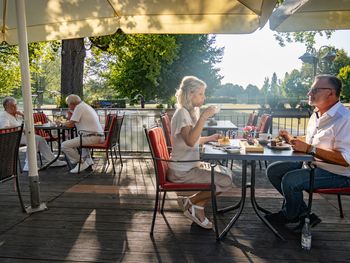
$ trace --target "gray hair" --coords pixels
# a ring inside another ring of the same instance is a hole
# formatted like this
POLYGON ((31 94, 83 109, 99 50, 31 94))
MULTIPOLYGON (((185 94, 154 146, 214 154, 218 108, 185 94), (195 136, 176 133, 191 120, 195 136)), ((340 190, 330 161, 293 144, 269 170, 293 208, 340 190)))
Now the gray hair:
POLYGON ((207 86, 205 82, 194 76, 185 76, 182 80, 178 90, 177 90, 175 95, 177 99, 177 107, 182 107, 188 110, 193 120, 196 121, 198 117, 199 113, 199 109, 194 109, 191 99, 194 92, 201 88, 207 89, 206 88, 207 86))
POLYGON ((8 96, 10 97, 5 97, 3 100, 3 106, 6 110, 6 108, 10 102, 17 103, 17 100, 15 98, 8 96))
POLYGON ((317 75, 315 78, 315 80, 326 79, 329 84, 336 92, 336 96, 339 97, 342 90, 342 83, 340 79, 335 76, 327 74, 323 74, 321 75, 317 75))
POLYGON ((81 99, 78 95, 72 94, 66 97, 66 102, 68 105, 71 104, 75 105, 79 104, 82 100, 81 99))

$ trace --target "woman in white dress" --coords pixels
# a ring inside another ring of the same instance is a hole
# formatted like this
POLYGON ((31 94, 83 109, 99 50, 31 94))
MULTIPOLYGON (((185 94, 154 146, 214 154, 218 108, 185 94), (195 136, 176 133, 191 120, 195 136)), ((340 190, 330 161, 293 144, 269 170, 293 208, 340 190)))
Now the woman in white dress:
MULTIPOLYGON (((200 115, 200 107, 204 104, 205 96, 206 83, 199 79, 193 76, 185 76, 182 81, 179 88, 176 93, 177 101, 177 108, 171 120, 171 130, 173 145, 171 156, 171 160, 181 161, 194 160, 199 160, 199 145, 211 141, 217 141, 219 137, 219 133, 204 137, 200 136, 207 119, 213 116, 217 112, 214 106, 207 107, 200 115)), ((211 183, 211 173, 210 164, 198 161, 192 162, 173 162, 169 163, 168 181, 180 183, 211 183)), ((211 199, 211 193, 207 191, 203 191, 195 194, 189 197, 178 197, 179 206, 183 209, 184 215, 203 228, 212 229, 212 224, 208 219, 205 214, 204 208, 211 199)), ((218 194, 232 188, 232 171, 225 167, 219 165, 215 167, 215 180, 216 190, 218 194)))

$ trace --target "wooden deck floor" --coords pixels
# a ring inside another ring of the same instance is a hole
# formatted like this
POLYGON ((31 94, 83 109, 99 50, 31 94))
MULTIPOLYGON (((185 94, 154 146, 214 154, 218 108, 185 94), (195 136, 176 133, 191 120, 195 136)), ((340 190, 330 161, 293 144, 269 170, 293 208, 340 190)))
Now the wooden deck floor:
MULTIPOLYGON (((315 195, 313 210, 324 220, 313 231, 312 252, 303 251, 300 247, 300 235, 281 228, 283 235, 287 238, 287 242, 282 242, 262 223, 254 213, 248 199, 242 215, 223 242, 216 242, 214 232, 198 228, 183 216, 176 204, 176 194, 169 194, 164 218, 158 215, 153 239, 149 234, 154 198, 154 189, 153 166, 151 160, 127 158, 121 173, 114 176, 103 171, 103 160, 95 159, 95 172, 85 172, 79 175, 68 174, 67 168, 51 168, 40 173, 41 200, 47 203, 49 210, 31 215, 21 214, 13 183, 9 182, 0 186, 0 262, 303 262, 350 262, 350 220, 349 197, 344 197, 345 219, 339 219, 336 200, 332 197, 315 195)), ((280 206, 282 200, 266 180, 265 175, 261 172, 258 176, 257 189, 258 202, 264 207, 276 212, 280 206)), ((217 199, 221 205, 228 205, 237 200, 241 192, 238 188, 217 199)), ((26 204, 30 203, 27 174, 22 174, 21 181, 26 204)), ((219 217, 220 229, 229 221, 230 213, 219 217)), ((240 186, 239 165, 236 165, 235 185, 240 186)))

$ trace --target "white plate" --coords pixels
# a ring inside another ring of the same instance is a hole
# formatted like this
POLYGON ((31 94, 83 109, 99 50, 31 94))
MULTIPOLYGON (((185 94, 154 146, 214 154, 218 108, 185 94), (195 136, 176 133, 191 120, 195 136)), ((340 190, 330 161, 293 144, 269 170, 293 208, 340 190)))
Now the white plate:
POLYGON ((279 150, 287 150, 291 149, 291 145, 286 143, 281 144, 283 145, 271 146, 271 143, 268 143, 267 146, 272 149, 279 150))
POLYGON ((227 144, 221 144, 218 142, 208 142, 208 144, 219 147, 229 147, 231 144, 231 142, 227 144))

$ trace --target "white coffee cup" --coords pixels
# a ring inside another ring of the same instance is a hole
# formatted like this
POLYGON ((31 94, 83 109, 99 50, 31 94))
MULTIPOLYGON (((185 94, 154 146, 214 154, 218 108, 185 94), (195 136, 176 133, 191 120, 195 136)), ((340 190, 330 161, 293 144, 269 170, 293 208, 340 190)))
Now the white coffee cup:
POLYGON ((259 139, 264 140, 268 140, 272 138, 272 135, 268 133, 259 133, 259 139))
POLYGON ((220 112, 221 108, 221 106, 219 105, 211 105, 211 107, 214 107, 214 113, 217 114, 220 112))

